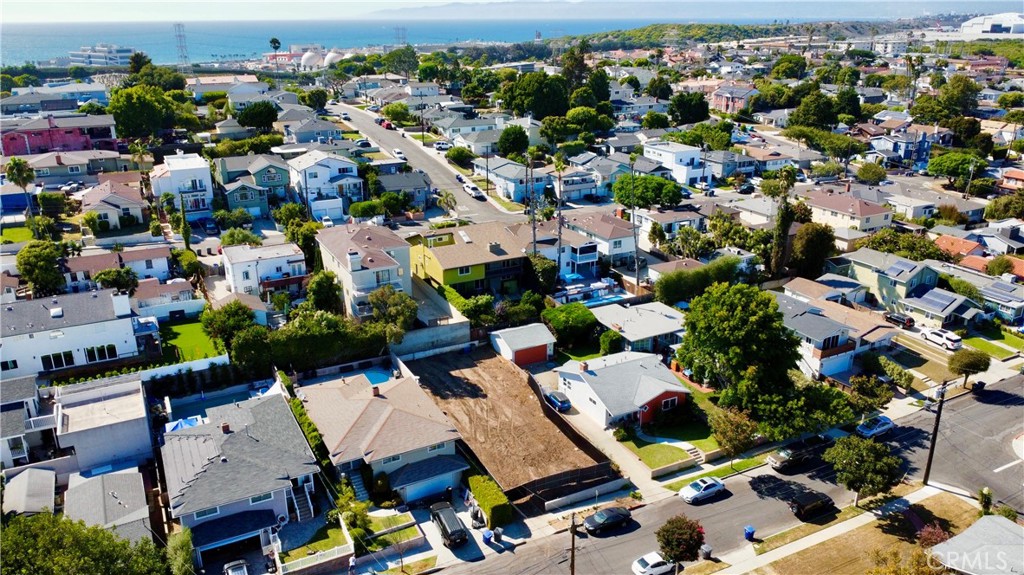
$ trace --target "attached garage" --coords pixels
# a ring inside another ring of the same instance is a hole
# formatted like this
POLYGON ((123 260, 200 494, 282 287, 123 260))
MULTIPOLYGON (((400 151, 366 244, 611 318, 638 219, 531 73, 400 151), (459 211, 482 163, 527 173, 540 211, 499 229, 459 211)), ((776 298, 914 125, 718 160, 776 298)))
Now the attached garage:
POLYGON ((456 489, 460 482, 462 472, 470 467, 459 455, 440 455, 406 465, 388 474, 391 485, 406 503, 426 498, 442 493, 448 488, 456 489))
POLYGON ((539 323, 497 331, 490 335, 492 345, 499 354, 519 366, 523 366, 546 361, 553 356, 555 339, 546 326, 539 323))

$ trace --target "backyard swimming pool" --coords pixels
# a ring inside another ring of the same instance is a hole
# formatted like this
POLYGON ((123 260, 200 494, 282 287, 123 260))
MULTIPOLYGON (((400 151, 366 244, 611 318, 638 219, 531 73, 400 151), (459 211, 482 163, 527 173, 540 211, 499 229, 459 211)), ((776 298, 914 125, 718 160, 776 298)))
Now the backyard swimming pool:
POLYGON ((602 296, 583 301, 584 305, 589 308, 591 307, 595 307, 623 300, 624 296, 617 294, 609 294, 611 295, 602 296))
POLYGON ((345 377, 349 377, 360 374, 364 374, 371 384, 375 386, 386 382, 390 380, 392 376, 392 372, 388 369, 379 366, 375 366, 368 369, 344 374, 345 377))
POLYGON ((257 396, 266 391, 266 387, 258 391, 244 390, 227 393, 221 395, 211 394, 202 399, 192 400, 179 403, 171 401, 171 420, 184 419, 193 416, 206 417, 208 409, 246 400, 257 396))

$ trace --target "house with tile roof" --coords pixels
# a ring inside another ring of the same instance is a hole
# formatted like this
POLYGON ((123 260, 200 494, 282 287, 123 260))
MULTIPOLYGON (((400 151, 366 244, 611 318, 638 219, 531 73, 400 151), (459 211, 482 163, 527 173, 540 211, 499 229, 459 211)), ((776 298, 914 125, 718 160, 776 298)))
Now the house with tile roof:
POLYGON ((82 198, 81 213, 96 213, 100 222, 108 222, 109 229, 120 229, 122 221, 128 224, 128 217, 133 218, 135 224, 144 223, 148 210, 148 204, 143 198, 140 190, 127 185, 105 182, 86 191, 82 198))
POLYGON ((664 364, 659 355, 632 351, 625 351, 584 361, 570 360, 557 369, 559 390, 566 394, 574 406, 603 428, 608 428, 623 424, 649 424, 657 415, 679 409, 688 401, 690 392, 664 364))
POLYGON ((971 255, 980 256, 984 254, 984 246, 978 242, 949 235, 942 235, 935 239, 935 245, 941 250, 953 258, 957 260, 966 256, 971 255))
POLYGON ((306 404, 307 413, 323 437, 331 462, 340 473, 356 475, 362 467, 369 466, 373 476, 383 473, 388 476, 390 486, 408 503, 444 493, 447 488, 456 489, 460 483, 462 472, 470 467, 456 452, 455 444, 462 437, 452 424, 415 380, 410 377, 374 384, 361 374, 353 377, 341 376, 303 386, 300 392, 306 404))
POLYGON ((274 529, 287 522, 294 511, 299 523, 313 518, 310 494, 315 490, 313 477, 319 470, 316 460, 283 395, 279 393, 268 393, 259 397, 208 409, 202 424, 165 433, 161 450, 171 517, 191 529, 196 561, 201 567, 206 553, 235 542, 256 539, 265 550, 271 547, 271 535, 274 529))
POLYGON ((372 315, 372 308, 369 303, 369 294, 386 285, 391 285, 395 290, 412 295, 412 269, 410 259, 410 245, 388 228, 368 225, 346 225, 318 230, 316 239, 325 269, 335 274, 342 286, 342 295, 347 313, 353 317, 363 318, 372 315))
POLYGON ((892 221, 892 212, 886 207, 847 195, 830 193, 812 193, 807 196, 806 203, 811 209, 813 221, 836 228, 853 228, 865 232, 876 231, 890 226, 892 221))

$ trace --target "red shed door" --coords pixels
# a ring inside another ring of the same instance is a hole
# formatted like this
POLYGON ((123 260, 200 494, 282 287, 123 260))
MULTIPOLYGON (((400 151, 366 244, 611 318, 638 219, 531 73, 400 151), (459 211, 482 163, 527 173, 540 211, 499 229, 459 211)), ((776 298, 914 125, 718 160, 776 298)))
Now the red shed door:
POLYGON ((547 345, 542 345, 516 351, 514 362, 518 365, 523 366, 545 361, 547 360, 547 345))

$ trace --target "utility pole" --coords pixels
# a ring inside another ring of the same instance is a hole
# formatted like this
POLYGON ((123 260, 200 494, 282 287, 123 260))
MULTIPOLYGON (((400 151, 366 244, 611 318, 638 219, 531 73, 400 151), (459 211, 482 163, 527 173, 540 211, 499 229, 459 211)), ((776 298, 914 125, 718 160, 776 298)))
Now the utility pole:
POLYGON ((530 196, 530 218, 532 229, 532 249, 535 256, 538 254, 537 245, 537 216, 536 212, 537 206, 536 195, 536 191, 532 181, 532 159, 529 158, 526 171, 526 181, 529 188, 530 196))
POLYGON ((571 533, 570 560, 570 575, 575 575, 575 540, 576 532, 575 511, 571 516, 570 535, 571 533))
POLYGON ((937 391, 938 398, 939 400, 932 432, 927 460, 923 478, 923 484, 928 485, 934 455, 944 402, 947 387, 947 383, 944 381, 937 391))

